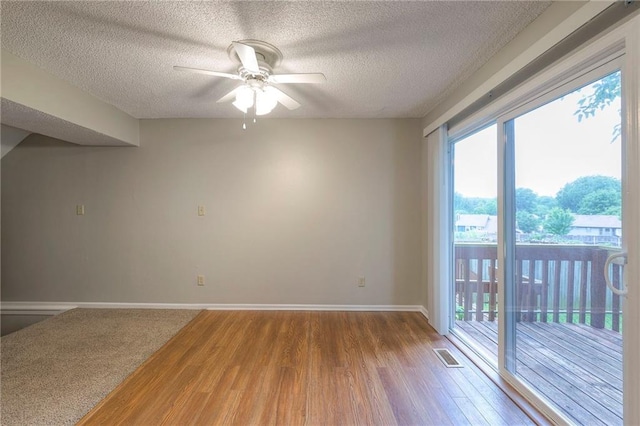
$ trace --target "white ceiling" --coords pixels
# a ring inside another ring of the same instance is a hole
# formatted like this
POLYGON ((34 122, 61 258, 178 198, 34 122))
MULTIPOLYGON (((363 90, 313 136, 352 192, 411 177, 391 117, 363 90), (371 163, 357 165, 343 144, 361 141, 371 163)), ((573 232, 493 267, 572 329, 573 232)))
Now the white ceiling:
POLYGON ((274 73, 323 72, 329 81, 323 85, 279 85, 282 90, 299 101, 303 106, 292 112, 279 105, 270 116, 323 118, 344 117, 422 117, 542 12, 551 3, 538 1, 318 2, 191 2, 96 2, 90 1, 54 2, 6 1, 1 2, 2 48, 117 107, 136 118, 199 117, 237 118, 240 113, 229 104, 214 103, 237 85, 236 81, 174 71, 174 65, 234 72, 236 67, 227 56, 227 48, 233 40, 258 39, 272 43, 283 52, 284 60, 274 73))

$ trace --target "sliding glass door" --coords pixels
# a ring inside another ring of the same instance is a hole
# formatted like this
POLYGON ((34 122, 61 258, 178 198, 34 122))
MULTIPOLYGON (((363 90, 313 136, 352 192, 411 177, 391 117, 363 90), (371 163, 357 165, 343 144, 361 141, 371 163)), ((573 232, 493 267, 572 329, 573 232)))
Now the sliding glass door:
POLYGON ((450 267, 441 279, 449 294, 449 330, 488 361, 507 382, 556 424, 582 424, 597 425, 640 424, 640 287, 640 67, 640 16, 569 55, 481 110, 456 122, 449 128, 450 200, 446 209, 450 223, 451 245, 445 256, 450 267))
POLYGON ((623 413, 623 332, 624 305, 622 296, 624 276, 621 261, 607 262, 609 258, 623 253, 625 238, 623 207, 625 202, 622 161, 625 155, 621 132, 621 74, 613 62, 499 119, 498 123, 503 150, 502 202, 503 208, 502 247, 504 270, 504 323, 501 328, 503 369, 519 386, 554 407, 560 419, 579 424, 622 425, 623 413))

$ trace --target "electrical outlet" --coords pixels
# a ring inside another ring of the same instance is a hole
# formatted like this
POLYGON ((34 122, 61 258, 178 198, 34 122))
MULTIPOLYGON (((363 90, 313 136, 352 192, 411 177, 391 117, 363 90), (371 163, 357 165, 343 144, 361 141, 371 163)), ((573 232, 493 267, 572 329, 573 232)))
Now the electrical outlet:
POLYGON ((76 214, 79 215, 84 215, 85 213, 85 209, 84 205, 76 205, 76 214))
POLYGON ((204 286, 205 284, 205 276, 203 275, 197 275, 197 285, 200 286, 204 286))
POLYGON ((365 277, 359 277, 358 280, 358 287, 365 287, 365 277))
POLYGON ((198 216, 205 216, 205 206, 201 205, 199 205, 198 208, 198 216))

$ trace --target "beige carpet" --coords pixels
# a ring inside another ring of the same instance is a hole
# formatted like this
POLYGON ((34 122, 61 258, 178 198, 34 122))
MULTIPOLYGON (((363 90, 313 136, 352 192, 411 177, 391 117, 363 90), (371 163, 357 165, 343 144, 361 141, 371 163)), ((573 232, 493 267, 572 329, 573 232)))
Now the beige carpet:
POLYGON ((196 310, 184 310, 74 309, 1 338, 1 425, 53 425, 74 424, 159 348, 200 312, 196 310))

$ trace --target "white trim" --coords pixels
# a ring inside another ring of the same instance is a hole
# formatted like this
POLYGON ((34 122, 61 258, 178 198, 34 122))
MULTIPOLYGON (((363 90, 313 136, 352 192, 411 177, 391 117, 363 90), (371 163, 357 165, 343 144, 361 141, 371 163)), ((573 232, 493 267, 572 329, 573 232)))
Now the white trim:
POLYGON ((425 307, 421 306, 419 307, 419 311, 429 322, 429 313, 427 309, 425 307))
POLYGON ((622 112, 624 117, 623 140, 625 144, 626 158, 623 167, 623 192, 623 248, 629 255, 624 271, 624 279, 629 289, 627 297, 623 299, 623 373, 624 425, 640 424, 640 365, 637 360, 640 349, 640 291, 640 122, 640 15, 631 21, 627 26, 625 63, 622 71, 623 97, 622 112))
MULTIPOLYGON (((512 175, 505 169, 513 162, 508 162, 509 157, 512 157, 508 151, 508 145, 506 130, 502 121, 498 120, 496 123, 497 129, 498 178, 497 199, 498 226, 497 231, 497 256, 496 260, 498 265, 496 277, 498 297, 497 308, 501 316, 506 312, 505 288, 505 284, 508 274, 505 268, 508 256, 506 238, 510 233, 504 222, 506 207, 506 199, 508 186, 505 181, 508 175, 512 175)), ((501 319, 498 323, 498 370, 500 375, 503 376, 508 373, 505 366, 507 358, 507 351, 505 347, 506 341, 506 322, 501 319)))
POLYGON ((387 311, 410 312, 420 312, 428 318, 428 313, 424 307, 419 305, 340 305, 318 304, 185 304, 163 303, 128 303, 98 302, 0 302, 0 310, 2 314, 17 315, 44 315, 62 312, 75 308, 98 309, 186 309, 209 310, 268 310, 305 311, 387 311))
POLYGON ((5 315, 55 315, 74 308, 77 306, 71 304, 52 302, 47 302, 43 303, 39 302, 0 302, 0 314, 5 315))
POLYGON ((271 305, 265 304, 213 304, 206 307, 207 310, 272 310, 295 311, 376 311, 421 312, 421 306, 417 305, 325 305, 303 304, 275 304, 271 305))
POLYGON ((61 310, 2 310, 0 313, 3 316, 7 315, 12 316, 54 316, 64 312, 69 309, 63 309, 61 310))
POLYGON ((426 190, 423 194, 427 198, 423 215, 427 228, 425 238, 426 270, 425 275, 427 290, 427 306, 430 310, 431 317, 429 323, 439 334, 444 335, 448 334, 450 325, 450 302, 451 256, 452 246, 450 245, 452 228, 450 224, 449 192, 448 191, 450 178, 447 164, 449 159, 446 127, 442 126, 422 140, 423 152, 427 154, 423 159, 423 167, 426 172, 423 178, 428 180, 426 190))

